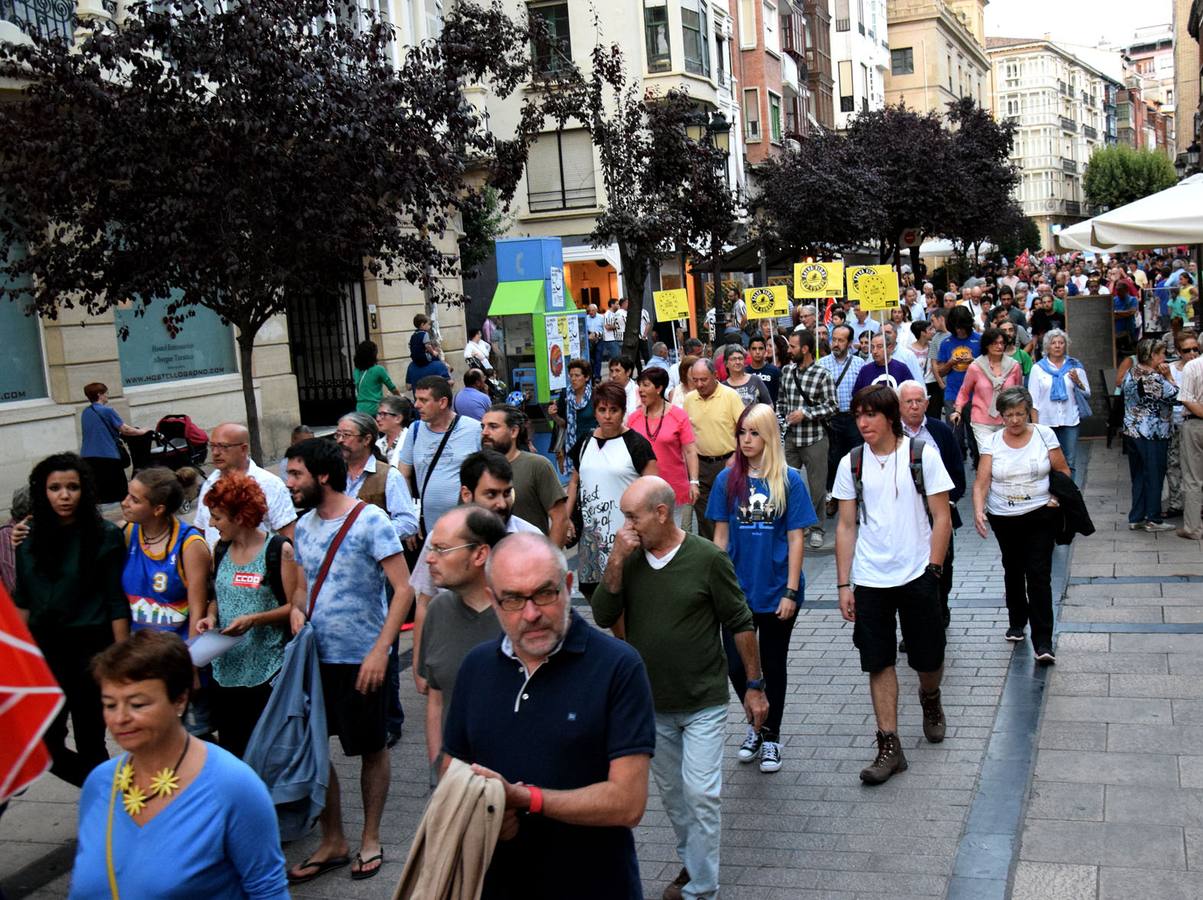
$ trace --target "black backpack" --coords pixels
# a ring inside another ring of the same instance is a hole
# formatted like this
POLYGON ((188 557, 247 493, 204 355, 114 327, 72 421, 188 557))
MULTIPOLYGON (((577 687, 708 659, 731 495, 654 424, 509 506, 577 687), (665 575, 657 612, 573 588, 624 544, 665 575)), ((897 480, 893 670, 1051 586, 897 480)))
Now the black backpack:
MULTIPOLYGON (((265 565, 268 582, 276 599, 283 605, 292 601, 286 596, 282 578, 282 548, 287 543, 291 543, 287 537, 277 534, 273 534, 268 537, 266 552, 265 565)), ((229 547, 229 542, 219 541, 214 548, 213 561, 213 571, 215 576, 229 547)))
MULTIPOLYGON (((921 499, 930 525, 934 522, 925 489, 925 482, 922 463, 922 457, 926 441, 915 438, 910 440, 909 462, 908 467, 917 492, 921 499)), ((862 477, 864 444, 860 444, 850 451, 851 473, 854 481, 857 507, 858 521, 863 523, 866 519, 863 504, 863 482, 862 477)))

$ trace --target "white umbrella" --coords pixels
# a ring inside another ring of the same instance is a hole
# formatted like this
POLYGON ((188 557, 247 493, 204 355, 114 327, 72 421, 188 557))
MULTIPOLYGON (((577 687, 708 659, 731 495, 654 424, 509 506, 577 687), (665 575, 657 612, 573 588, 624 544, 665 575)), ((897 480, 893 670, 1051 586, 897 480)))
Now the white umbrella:
POLYGON ((1203 243, 1203 172, 1185 179, 1172 187, 1097 216, 1091 220, 1092 230, 1091 244, 1104 247, 1117 247, 1122 244, 1134 247, 1162 247, 1203 243))
POLYGON ((1063 250, 1075 250, 1095 253, 1124 252, 1135 249, 1127 245, 1120 245, 1101 247, 1092 243, 1092 234, 1093 220, 1084 220, 1062 229, 1056 236, 1057 245, 1063 250))

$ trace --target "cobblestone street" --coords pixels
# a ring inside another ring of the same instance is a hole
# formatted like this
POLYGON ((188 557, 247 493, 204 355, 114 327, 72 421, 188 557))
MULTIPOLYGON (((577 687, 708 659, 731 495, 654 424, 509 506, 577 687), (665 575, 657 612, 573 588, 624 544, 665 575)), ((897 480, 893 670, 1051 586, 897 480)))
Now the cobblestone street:
MULTIPOLYGON (((862 787, 856 774, 873 756, 874 725, 867 684, 835 602, 832 535, 823 551, 807 553, 807 596, 792 641, 790 699, 783 724, 784 768, 771 776, 736 761, 735 749, 744 734, 740 708, 732 702, 724 773, 722 895, 726 898, 975 898, 1183 898, 1203 895, 1202 781, 1195 766, 1203 712, 1197 674, 1203 670, 1203 558, 1196 543, 1126 530, 1126 464, 1118 451, 1091 441, 1087 494, 1098 533, 1075 544, 1070 570, 1062 548, 1054 559, 1054 593, 1069 590, 1059 617, 1058 665, 1036 670, 1030 644, 1007 645, 997 546, 965 527, 959 531, 944 699, 949 728, 945 743, 931 746, 922 737, 915 676, 903 667, 900 677, 900 732, 911 768, 881 787, 862 787)), ((76 791, 47 776, 10 806, 0 823, 0 883, 11 898, 65 896, 73 843, 76 791)), ((379 878, 358 883, 337 872, 293 891, 298 898, 386 897, 395 883, 427 795, 419 699, 408 676, 401 682, 408 719, 404 739, 393 751, 392 787, 384 819, 387 861, 379 878)), ((674 836, 654 789, 636 838, 646 895, 655 899, 678 871, 674 836)), ((357 790, 344 793, 350 835, 359 819, 357 790)), ((284 848, 290 863, 301 859, 317 840, 314 836, 284 848)), ((338 762, 344 783, 356 783, 358 767, 338 762)))

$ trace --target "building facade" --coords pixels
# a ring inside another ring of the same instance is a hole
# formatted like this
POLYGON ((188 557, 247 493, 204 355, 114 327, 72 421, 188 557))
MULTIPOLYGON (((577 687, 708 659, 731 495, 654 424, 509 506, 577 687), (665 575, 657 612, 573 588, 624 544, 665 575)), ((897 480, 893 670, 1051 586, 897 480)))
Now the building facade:
POLYGON ((887 19, 886 0, 833 0, 833 16, 831 26, 831 43, 835 97, 834 121, 837 129, 845 129, 853 116, 859 112, 883 108, 885 101, 885 80, 890 67, 890 48, 887 19))
MULTIPOLYGON (((147 315, 137 316, 128 302, 96 317, 75 309, 62 311, 56 321, 27 317, 20 305, 0 303, 0 332, 4 337, 0 369, 0 440, 7 450, 0 462, 0 511, 7 510, 13 489, 25 482, 32 464, 49 453, 81 447, 80 413, 87 403, 82 386, 97 380, 109 386, 111 404, 126 422, 152 428, 164 414, 187 414, 206 431, 223 421, 247 421, 234 330, 200 307, 176 336, 168 334, 152 306, 147 315)), ((395 381, 403 384, 413 315, 428 308, 424 293, 408 283, 387 285, 367 275, 321 304, 292 304, 258 332, 253 356, 254 380, 264 451, 272 460, 286 448, 292 428, 302 421, 313 426, 333 425, 339 414, 355 406, 350 363, 356 342, 374 339, 395 381)), ((81 0, 77 6, 28 2, 0 3, 0 40, 22 42, 34 33, 73 39, 72 11, 84 18, 120 16, 124 8, 94 0, 81 0)), ((408 42, 436 33, 442 16, 442 0, 379 0, 376 8, 395 23, 408 42)), ((463 314, 459 309, 438 308, 436 312, 444 345, 452 349, 464 346, 463 314)), ((16 101, 19 85, 0 86, 0 102, 16 101)), ((443 239, 445 253, 457 254, 457 234, 449 233, 443 239)), ((448 289, 459 290, 458 278, 448 289)), ((395 52, 405 52, 399 40, 395 52)))
POLYGON ((806 19, 800 2, 795 6, 788 0, 732 0, 739 53, 736 65, 746 165, 756 166, 806 134, 813 118, 805 52, 806 19))
POLYGON ((1146 107, 1145 128, 1140 137, 1140 147, 1157 149, 1173 157, 1176 100, 1174 35, 1173 26, 1169 23, 1137 29, 1124 51, 1128 72, 1126 82, 1131 81, 1139 88, 1141 100, 1146 107))
POLYGON ((1199 113, 1201 74, 1200 44, 1197 38, 1191 36, 1189 28, 1191 20, 1192 0, 1174 0, 1173 11, 1174 59, 1175 145, 1175 154, 1185 154, 1191 145, 1197 146, 1201 122, 1199 113))
POLYGON ((967 96, 988 110, 992 103, 990 86, 991 64, 984 47, 983 18, 984 0, 977 0, 956 4, 941 0, 888 0, 890 65, 885 82, 885 101, 889 104, 904 104, 921 112, 934 111, 944 115, 950 103, 967 96))
POLYGON ((1096 148, 1106 143, 1108 86, 1118 95, 1121 86, 1095 67, 1051 40, 991 37, 987 39, 987 52, 992 62, 995 116, 1014 122, 1016 129, 1012 158, 1022 173, 1016 192, 1026 214, 1035 219, 1041 229, 1043 246, 1054 246, 1053 235, 1063 227, 1088 216, 1081 181, 1088 160, 1096 148))

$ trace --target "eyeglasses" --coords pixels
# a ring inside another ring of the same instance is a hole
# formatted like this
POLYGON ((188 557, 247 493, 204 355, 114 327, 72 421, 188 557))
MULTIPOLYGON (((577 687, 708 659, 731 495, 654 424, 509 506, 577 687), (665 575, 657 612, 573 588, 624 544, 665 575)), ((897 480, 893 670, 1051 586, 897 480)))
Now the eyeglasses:
POLYGON ((441 557, 456 550, 465 548, 478 546, 480 542, 470 542, 446 548, 433 545, 429 546, 429 551, 441 557))
POLYGON ((242 446, 246 446, 248 442, 221 443, 219 442, 209 442, 207 447, 211 450, 218 450, 224 452, 236 447, 242 446))
POLYGON ((335 431, 333 436, 337 439, 342 439, 361 438, 366 436, 358 432, 335 431))
POLYGON ((396 418, 400 418, 399 414, 386 411, 379 411, 375 413, 375 417, 378 418, 384 416, 396 418))
POLYGON ((1183 347, 1179 348, 1179 352, 1183 354, 1190 353, 1199 353, 1201 349, 1197 346, 1193 346, 1191 347, 1183 347))
POLYGON ((539 607, 549 606, 559 600, 563 584, 556 586, 550 586, 541 588, 532 594, 523 594, 505 593, 498 596, 498 603, 504 611, 517 612, 525 609, 528 602, 532 602, 539 607))

